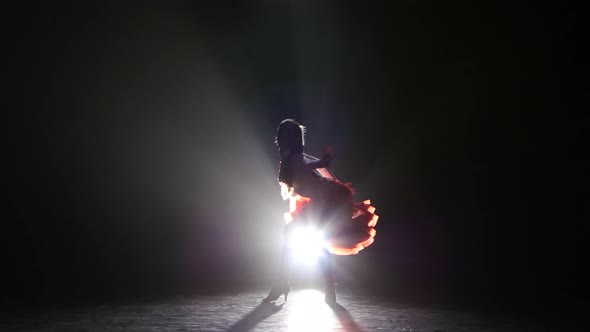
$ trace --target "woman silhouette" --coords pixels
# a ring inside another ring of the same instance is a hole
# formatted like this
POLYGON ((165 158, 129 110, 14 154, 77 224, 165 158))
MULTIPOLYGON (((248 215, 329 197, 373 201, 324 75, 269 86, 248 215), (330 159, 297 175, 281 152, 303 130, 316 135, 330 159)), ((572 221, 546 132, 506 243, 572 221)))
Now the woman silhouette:
POLYGON ((277 279, 269 294, 263 301, 274 302, 284 294, 286 302, 290 290, 289 275, 293 262, 292 236, 295 230, 304 226, 311 226, 323 234, 324 244, 319 260, 325 283, 325 302, 332 306, 337 302, 331 267, 331 254, 344 255, 355 254, 372 243, 376 232, 374 228, 378 218, 368 200, 354 204, 352 198, 354 191, 350 186, 337 180, 329 168, 332 157, 331 147, 326 149, 321 160, 304 153, 304 142, 305 128, 294 119, 286 119, 281 122, 277 130, 275 141, 278 147, 280 156, 279 182, 283 199, 290 199, 290 211, 284 215, 288 225, 285 226, 281 265, 277 279))

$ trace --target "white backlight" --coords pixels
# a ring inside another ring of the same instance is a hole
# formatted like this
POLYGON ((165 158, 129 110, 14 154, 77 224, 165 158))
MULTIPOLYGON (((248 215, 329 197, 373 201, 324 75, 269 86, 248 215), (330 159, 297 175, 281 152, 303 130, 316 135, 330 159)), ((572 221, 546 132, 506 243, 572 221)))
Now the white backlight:
POLYGON ((324 249, 325 247, 325 241, 320 231, 312 227, 297 227, 291 235, 290 242, 294 257, 296 261, 309 262, 315 262, 324 249))

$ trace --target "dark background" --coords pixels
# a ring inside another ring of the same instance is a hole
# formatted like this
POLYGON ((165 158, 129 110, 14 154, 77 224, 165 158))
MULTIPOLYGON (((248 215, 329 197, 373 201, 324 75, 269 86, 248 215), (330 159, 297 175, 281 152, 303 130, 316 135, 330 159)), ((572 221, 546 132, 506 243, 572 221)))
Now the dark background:
POLYGON ((375 243, 355 257, 335 257, 337 277, 344 286, 362 287, 383 295, 418 301, 538 314, 567 311, 583 303, 582 246, 588 219, 585 178, 587 169, 587 104, 584 96, 588 75, 579 29, 588 12, 560 1, 559 6, 510 2, 435 1, 359 2, 325 1, 200 1, 168 4, 30 5, 9 12, 7 49, 10 56, 4 138, 7 145, 3 167, 5 203, 2 237, 2 303, 10 305, 76 305, 81 303, 269 288, 278 266, 285 202, 281 200, 277 183, 278 156, 273 141, 275 128, 283 118, 296 118, 308 127, 308 153, 319 155, 326 144, 335 147, 334 170, 341 180, 354 182, 359 199, 371 198, 380 216, 375 243))

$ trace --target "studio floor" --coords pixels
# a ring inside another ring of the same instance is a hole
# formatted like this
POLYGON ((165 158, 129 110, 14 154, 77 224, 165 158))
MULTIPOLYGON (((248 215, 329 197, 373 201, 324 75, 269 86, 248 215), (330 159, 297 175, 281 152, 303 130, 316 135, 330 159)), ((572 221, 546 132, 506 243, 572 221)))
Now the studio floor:
POLYGON ((338 305, 331 307, 324 303, 323 293, 315 289, 293 289, 286 303, 281 300, 274 304, 262 303, 261 299, 266 295, 266 291, 257 291, 228 294, 190 297, 129 304, 108 304, 80 307, 73 309, 64 308, 17 314, 4 312, 1 316, 0 330, 5 331, 306 331, 427 331, 431 332, 470 331, 543 331, 542 326, 536 326, 532 323, 502 316, 460 311, 431 306, 410 305, 390 299, 349 291, 338 291, 338 305))

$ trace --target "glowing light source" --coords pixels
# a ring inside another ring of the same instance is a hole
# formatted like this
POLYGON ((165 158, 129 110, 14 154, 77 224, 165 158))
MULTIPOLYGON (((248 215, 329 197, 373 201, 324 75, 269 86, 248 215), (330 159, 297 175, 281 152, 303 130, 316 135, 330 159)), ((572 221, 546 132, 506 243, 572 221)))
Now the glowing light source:
POLYGON ((298 227, 292 232, 290 239, 290 243, 295 260, 310 263, 315 262, 318 256, 321 254, 325 247, 326 243, 320 231, 312 227, 298 227))

